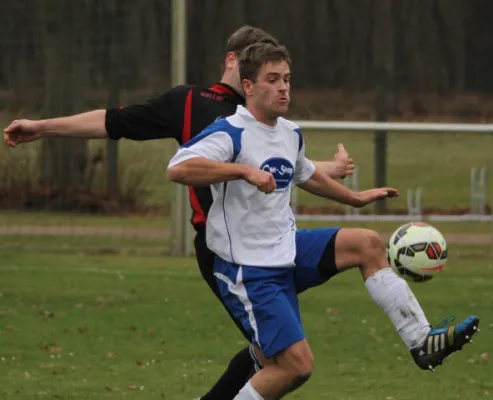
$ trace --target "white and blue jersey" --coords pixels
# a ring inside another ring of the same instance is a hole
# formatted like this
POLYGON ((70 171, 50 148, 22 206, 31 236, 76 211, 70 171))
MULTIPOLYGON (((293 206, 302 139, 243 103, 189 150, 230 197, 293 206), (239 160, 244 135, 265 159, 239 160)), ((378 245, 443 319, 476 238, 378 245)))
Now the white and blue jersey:
POLYGON ((267 195, 243 179, 212 185, 213 203, 209 212, 206 225, 207 245, 217 256, 214 265, 214 273, 223 302, 235 319, 241 323, 251 342, 260 348, 265 356, 269 358, 305 338, 298 306, 297 293, 325 282, 331 276, 321 273, 320 267, 332 263, 335 271, 335 260, 333 252, 334 240, 337 229, 297 230, 294 217, 289 204, 291 186, 305 182, 314 174, 314 165, 305 158, 305 147, 299 126, 280 117, 275 128, 259 123, 244 107, 240 106, 233 116, 215 122, 181 148, 170 162, 170 167, 195 157, 202 157, 212 161, 240 163, 271 172, 276 182, 276 191, 267 195))
POLYGON ((243 180, 232 181, 212 185, 213 203, 209 211, 206 228, 208 247, 222 259, 235 264, 268 267, 293 267, 296 254, 296 223, 289 203, 292 184, 296 185, 307 181, 314 174, 315 167, 305 156, 305 146, 301 132, 297 124, 279 117, 276 127, 270 127, 259 122, 243 106, 238 106, 236 114, 227 118, 218 120, 197 136, 184 145, 170 161, 170 167, 194 157, 202 157, 212 161, 240 163, 271 172, 274 177, 277 188, 273 193, 265 194, 256 187, 243 180))

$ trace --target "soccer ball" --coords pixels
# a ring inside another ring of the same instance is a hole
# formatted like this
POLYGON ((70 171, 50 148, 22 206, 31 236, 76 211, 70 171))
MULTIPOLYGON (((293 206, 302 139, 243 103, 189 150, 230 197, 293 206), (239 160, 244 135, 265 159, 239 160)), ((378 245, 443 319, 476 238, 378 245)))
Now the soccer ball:
POLYGON ((412 222, 400 226, 392 235, 389 240, 387 251, 387 255, 389 263, 394 270, 401 276, 415 282, 423 282, 432 279, 436 274, 442 270, 447 260, 448 251, 446 242, 442 234, 435 228, 429 224, 418 222, 412 222))

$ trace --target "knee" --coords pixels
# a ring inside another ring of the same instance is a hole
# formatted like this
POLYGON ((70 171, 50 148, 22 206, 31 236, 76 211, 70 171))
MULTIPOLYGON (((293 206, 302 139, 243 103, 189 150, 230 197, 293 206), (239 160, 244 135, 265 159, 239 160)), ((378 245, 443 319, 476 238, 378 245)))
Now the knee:
POLYGON ((313 369, 313 356, 309 357, 307 357, 307 359, 302 361, 297 367, 296 370, 296 380, 301 382, 303 383, 305 382, 311 377, 313 369))
POLYGON ((370 259, 380 258, 381 256, 385 256, 385 245, 379 234, 375 231, 371 230, 365 230, 362 236, 361 245, 361 253, 365 259, 370 259))
POLYGON ((302 354, 298 354, 292 358, 291 369, 290 367, 294 386, 296 387, 300 386, 306 382, 311 377, 313 369, 314 360, 313 353, 310 351, 302 354))
POLYGON ((313 360, 311 363, 307 363, 303 365, 301 365, 299 369, 298 369, 294 378, 294 385, 296 386, 300 386, 307 382, 311 376, 313 371, 313 360))
POLYGON ((277 365, 279 367, 283 370, 287 385, 290 391, 294 390, 305 383, 310 377, 312 373, 314 360, 312 351, 311 350, 306 339, 304 339, 292 345, 274 357, 277 365))

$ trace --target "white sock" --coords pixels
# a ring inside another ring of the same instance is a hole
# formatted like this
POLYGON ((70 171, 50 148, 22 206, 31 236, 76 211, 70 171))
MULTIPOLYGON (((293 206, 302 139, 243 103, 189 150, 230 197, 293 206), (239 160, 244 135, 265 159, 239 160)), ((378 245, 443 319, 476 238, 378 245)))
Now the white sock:
POLYGON ((430 330, 430 326, 416 298, 409 287, 406 281, 400 277, 389 267, 379 271, 366 280, 365 285, 372 298, 385 312, 395 326, 397 331, 409 349, 419 347, 425 340, 430 330))
POLYGON ((246 384, 235 397, 233 400, 264 400, 262 396, 254 389, 250 381, 249 380, 246 384))

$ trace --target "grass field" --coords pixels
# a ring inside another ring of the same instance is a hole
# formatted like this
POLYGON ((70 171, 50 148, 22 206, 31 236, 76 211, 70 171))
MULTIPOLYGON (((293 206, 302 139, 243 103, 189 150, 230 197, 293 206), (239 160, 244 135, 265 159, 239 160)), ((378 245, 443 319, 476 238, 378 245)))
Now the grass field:
MULTIPOLYGON (((421 133, 391 133, 388 137, 388 184, 401 190, 402 197, 389 203, 391 207, 405 209, 406 205, 406 192, 408 188, 423 187, 423 207, 441 207, 448 208, 469 206, 470 168, 484 166, 488 167, 490 179, 493 162, 493 139, 491 135, 481 134, 421 133)), ((359 167, 360 188, 371 188, 374 183, 373 133, 354 133, 328 132, 322 133, 306 132, 307 156, 312 159, 319 160, 331 159, 337 148, 337 143, 343 142, 359 167)), ((122 161, 135 170, 143 170, 152 168, 153 173, 146 176, 146 183, 150 194, 149 201, 169 199, 169 183, 165 181, 167 158, 173 154, 174 144, 168 141, 156 141, 151 144, 122 141, 121 150, 122 161)), ((300 192, 299 204, 316 205, 328 204, 325 200, 317 198, 304 192, 300 192)), ((489 183, 487 188, 490 199, 491 186, 489 183)))
MULTIPOLYGON (((486 166, 490 171, 493 164, 493 138, 489 135, 472 134, 424 133, 393 133, 389 135, 388 150, 388 184, 402 191, 403 196, 390 203, 391 207, 406 208, 406 192, 408 188, 423 187, 423 207, 465 207, 469 206, 470 168, 474 166, 486 166)), ((359 167, 361 189, 373 187, 374 180, 373 133, 342 133, 338 132, 322 133, 305 132, 307 147, 307 156, 312 159, 321 160, 331 159, 339 142, 343 142, 359 167)), ((149 177, 148 181, 153 193, 152 198, 165 198, 169 191, 160 176, 164 177, 166 173, 166 162, 162 162, 163 155, 172 153, 173 149, 170 143, 164 141, 153 144, 151 149, 155 156, 153 164, 157 178, 149 177), (157 156, 162 161, 157 161, 157 156)), ((148 153, 149 145, 145 143, 122 142, 122 159, 127 158, 137 165, 139 159, 144 159, 148 162, 144 155, 148 153)), ((307 193, 300 192, 300 204, 328 204, 323 199, 319 199, 307 193)), ((486 189, 490 191, 491 185, 486 189)))
MULTIPOLYGON (((13 236, 2 238, 0 272, 0 399, 190 399, 203 393, 221 372, 232 355, 245 344, 200 278, 194 260, 165 257, 161 241, 128 239, 107 242, 99 238, 65 238, 62 243, 51 238, 25 238, 13 236)), ((455 246, 451 250, 448 268, 432 282, 412 286, 431 322, 435 323, 452 313, 459 319, 473 313, 482 317, 481 330, 472 344, 453 356, 434 374, 419 370, 411 361, 408 353, 382 311, 372 303, 356 271, 347 272, 332 281, 301 296, 301 310, 307 335, 316 356, 316 370, 307 385, 289 397, 295 399, 385 400, 438 399, 485 399, 493 397, 493 367, 491 357, 493 338, 493 271, 492 254, 484 247, 463 248, 455 246)))
MULTIPOLYGON (((392 208, 406 209, 406 189, 421 187, 423 191, 423 207, 446 208, 469 207, 470 175, 470 167, 486 166, 491 179, 493 163, 493 136, 485 134, 421 133, 390 133, 388 137, 388 184, 401 190, 403 197, 389 202, 392 208)), ((173 153, 176 147, 173 141, 134 142, 123 139, 120 143, 120 157, 121 177, 124 183, 132 179, 137 179, 147 194, 147 203, 161 205, 170 203, 171 197, 170 183, 166 179, 166 169, 169 158, 173 153)), ((307 147, 307 156, 312 159, 321 160, 331 159, 339 142, 343 142, 359 167, 360 177, 360 188, 372 188, 374 181, 373 133, 329 132, 321 133, 305 132, 307 147)), ((0 159, 7 170, 16 171, 16 167, 30 159, 29 168, 36 173, 37 164, 35 156, 38 150, 38 142, 12 149, 0 145, 0 159)), ((326 205, 331 203, 301 191, 299 203, 307 205, 326 205)), ((90 148, 94 151, 105 144, 101 141, 91 141, 90 148)), ((491 185, 488 181, 488 196, 491 201, 491 185)), ((18 174, 25 173, 25 168, 20 168, 18 174)))
MULTIPOLYGON (((75 214, 10 212, 1 211, 0 219, 0 399, 190 399, 203 393, 222 371, 233 354, 245 344, 200 278, 194 259, 168 258, 170 221, 165 215, 96 216, 75 214), (54 228, 49 235, 29 233, 30 226, 54 228), (82 234, 77 228, 95 229, 82 234)), ((476 312, 482 319, 481 331, 474 343, 448 361, 434 375, 417 369, 384 314, 371 301, 356 271, 349 272, 301 296, 301 308, 307 335, 316 354, 316 370, 308 384, 289 398, 296 399, 384 400, 431 399, 480 399, 493 397, 493 363, 490 359, 493 341, 493 264, 490 244, 462 246, 455 240, 450 248, 450 260, 445 271, 430 283, 412 286, 432 322, 437 323, 452 313, 459 319, 476 312)), ((445 134, 389 134, 388 168, 389 184, 400 189, 404 196, 389 203, 394 208, 405 208, 405 189, 422 186, 424 207, 468 207, 470 166, 493 166, 493 138, 487 135, 445 134)), ((175 146, 170 140, 145 143, 122 141, 120 148, 123 181, 140 176, 150 204, 170 204, 171 186, 166 180, 166 164, 175 146)), ((311 159, 331 159, 338 142, 343 142, 360 167, 360 188, 367 188, 373 185, 373 135, 368 133, 306 133, 307 153, 311 159)), ((12 150, 0 145, 0 170, 19 175, 26 164, 35 175, 37 144, 12 150)), ((492 223, 434 223, 448 238, 471 234, 492 235, 492 223)), ((345 223, 341 226, 364 226, 386 234, 392 232, 400 223, 345 223)), ((326 201, 301 192, 299 204, 324 205, 326 201)), ((299 223, 300 227, 323 226, 327 224, 299 223)), ((90 145, 92 149, 105 144, 94 140, 90 145)), ((493 189, 488 181, 488 193, 493 189)))
POLYGON ((98 215, 83 213, 72 213, 36 212, 8 211, 0 211, 0 226, 16 225, 57 226, 81 226, 125 228, 132 229, 130 228, 144 227, 150 229, 169 229, 170 220, 166 216, 146 215, 127 215, 123 216, 115 215, 98 215))
MULTIPOLYGON (((493 138, 487 135, 473 134, 433 134, 425 133, 415 134, 389 133, 388 164, 389 183, 402 191, 402 197, 388 202, 391 207, 404 209, 406 201, 406 188, 421 186, 423 190, 423 206, 428 207, 467 207, 469 203, 469 182, 470 166, 492 166, 493 138)), ((135 230, 156 231, 169 231, 170 225, 168 216, 160 214, 113 216, 32 212, 0 211, 0 227, 10 227, 23 226, 74 227, 94 227, 100 229, 126 230, 130 237, 135 230)), ((142 186, 149 195, 148 204, 168 205, 171 198, 171 184, 165 179, 167 162, 176 145, 171 141, 135 142, 122 140, 119 144, 123 179, 131 173, 144 176, 142 186)), ((367 188, 373 185, 373 135, 369 133, 320 133, 306 132, 307 154, 313 159, 324 159, 331 158, 338 142, 343 142, 360 167, 360 188, 367 188)), ((35 159, 38 143, 12 149, 0 145, 0 154, 6 169, 16 170, 16 163, 35 159)), ((458 232, 488 234, 493 232, 491 223, 468 222, 464 223, 433 223, 445 234, 458 232)), ((399 223, 340 223, 341 226, 361 226, 375 229, 384 233, 392 232, 399 223)), ((301 191, 299 205, 327 205, 332 203, 301 191)), ((298 223, 302 227, 324 226, 328 223, 298 223)), ((104 142, 92 141, 89 146, 94 152, 97 147, 104 146, 104 142)), ((491 183, 487 179, 487 193, 491 203, 491 183)), ((35 167, 35 163, 31 161, 28 165, 35 167)))

